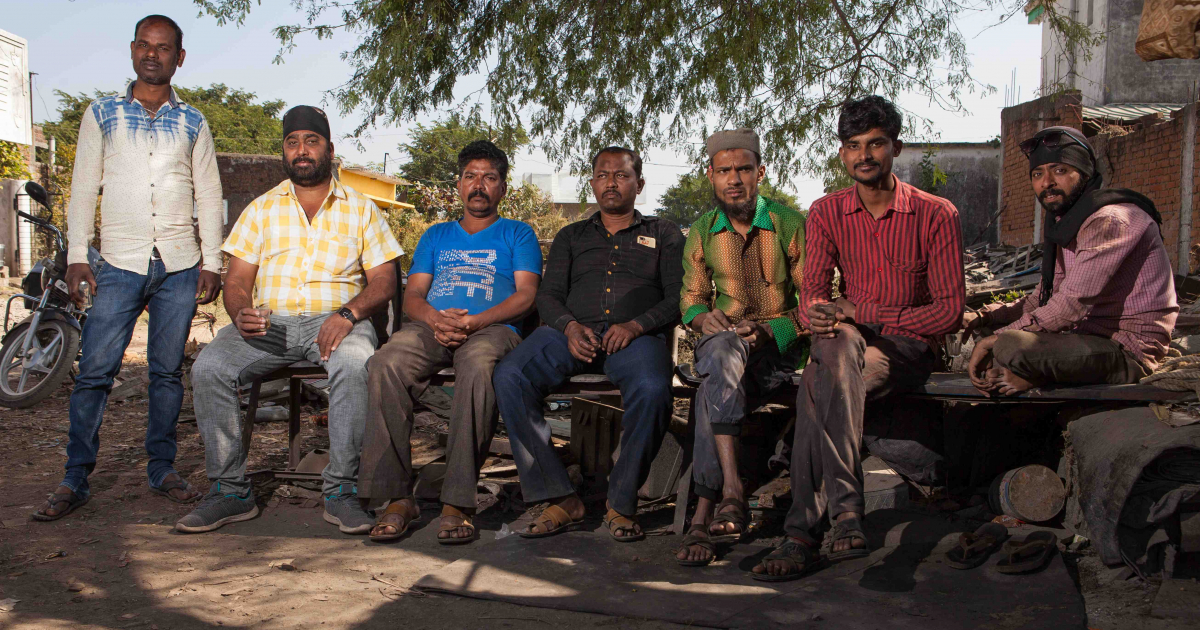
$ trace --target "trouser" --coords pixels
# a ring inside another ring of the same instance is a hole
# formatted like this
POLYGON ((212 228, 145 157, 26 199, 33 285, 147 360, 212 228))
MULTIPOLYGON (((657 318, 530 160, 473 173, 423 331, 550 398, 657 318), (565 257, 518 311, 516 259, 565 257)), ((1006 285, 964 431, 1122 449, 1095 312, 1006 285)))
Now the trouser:
POLYGON ((411 497, 413 480, 410 437, 412 431, 414 402, 427 388, 431 378, 444 368, 453 366, 455 373, 446 456, 446 470, 441 492, 441 502, 463 509, 473 509, 476 504, 476 490, 479 471, 487 455, 498 416, 492 378, 495 365, 520 342, 520 337, 509 326, 495 324, 471 334, 461 346, 452 350, 443 346, 435 339, 433 330, 421 321, 406 324, 370 359, 369 411, 359 487, 360 497, 380 499, 399 499, 411 497))
POLYGON ((804 369, 796 405, 797 413, 790 468, 793 503, 785 519, 785 529, 789 535, 810 541, 826 513, 831 519, 844 512, 864 513, 861 455, 864 410, 867 402, 913 389, 925 381, 936 366, 936 357, 931 347, 922 340, 903 336, 878 334, 869 326, 840 324, 834 338, 813 338, 809 364, 804 369))
POLYGON ((775 344, 770 341, 752 353, 748 343, 731 330, 702 336, 695 348, 695 370, 703 379, 695 395, 693 416, 695 423, 693 455, 693 478, 697 495, 715 501, 721 498, 724 478, 717 452, 715 435, 739 435, 747 412, 747 399, 765 397, 790 380, 802 351, 799 344, 785 356, 780 354, 775 344))
POLYGON ((149 367, 148 412, 145 447, 148 456, 147 473, 150 485, 157 488, 169 474, 174 473, 174 462, 177 450, 176 426, 183 398, 182 361, 196 306, 195 298, 200 266, 168 274, 161 259, 151 259, 145 275, 124 270, 98 259, 93 266, 97 287, 94 303, 82 331, 82 355, 70 402, 66 472, 62 483, 81 497, 90 494, 88 476, 94 468, 100 443, 99 434, 107 399, 140 315, 149 308, 147 355, 149 367))
POLYGON ((544 417, 543 400, 552 390, 575 374, 602 371, 621 391, 624 408, 618 458, 609 476, 608 500, 611 508, 624 515, 636 515, 638 503, 637 491, 645 481, 669 425, 673 403, 671 390, 672 366, 669 346, 662 335, 646 335, 635 338, 627 347, 611 355, 600 352, 592 365, 579 360, 569 352, 567 335, 544 325, 536 330, 497 365, 493 378, 500 413, 511 440, 525 502, 531 504, 572 494, 574 490, 566 471, 550 443, 551 431, 544 417))
POLYGON ((1090 334, 1034 332, 1011 330, 1000 332, 993 348, 994 361, 997 366, 1006 368, 1018 376, 1036 385, 1063 384, 1079 385, 1090 384, 1123 384, 1136 383, 1150 373, 1134 355, 1113 340, 1090 334))
POLYGON ((268 336, 244 339, 234 324, 222 328, 212 342, 203 349, 192 368, 193 397, 199 430, 204 441, 207 476, 222 493, 246 496, 252 485, 245 475, 249 445, 242 442, 243 423, 249 421, 239 407, 238 389, 274 371, 302 360, 321 365, 329 375, 330 393, 328 417, 329 462, 322 474, 324 495, 336 494, 343 484, 354 484, 358 471, 367 403, 367 364, 375 350, 376 334, 370 320, 359 321, 324 363, 315 339, 329 314, 310 316, 272 316, 268 336))

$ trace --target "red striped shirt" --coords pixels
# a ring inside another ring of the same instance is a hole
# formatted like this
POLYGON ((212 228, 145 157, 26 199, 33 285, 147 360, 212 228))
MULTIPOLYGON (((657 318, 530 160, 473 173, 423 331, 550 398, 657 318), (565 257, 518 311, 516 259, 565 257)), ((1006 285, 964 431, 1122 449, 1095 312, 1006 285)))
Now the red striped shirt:
POLYGON ((835 267, 841 274, 840 294, 856 305, 856 322, 882 325, 881 333, 919 338, 937 347, 940 337, 960 329, 965 301, 965 283, 962 261, 961 230, 958 212, 950 201, 924 192, 895 178, 895 195, 891 206, 879 220, 866 211, 853 186, 818 199, 808 211, 806 226, 807 252, 800 296, 800 313, 804 324, 808 326, 807 309, 811 303, 830 300, 835 267))

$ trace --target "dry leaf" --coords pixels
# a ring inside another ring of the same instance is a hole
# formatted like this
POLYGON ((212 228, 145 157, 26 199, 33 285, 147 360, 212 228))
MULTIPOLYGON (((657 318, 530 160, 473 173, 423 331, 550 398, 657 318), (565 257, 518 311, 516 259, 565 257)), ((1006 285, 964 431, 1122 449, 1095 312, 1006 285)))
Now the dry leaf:
POLYGON ((285 571, 293 571, 297 570, 294 557, 287 559, 273 561, 269 563, 269 567, 285 571))
POLYGON ((10 612, 14 610, 15 605, 21 600, 10 598, 0 600, 0 611, 5 612, 10 612))

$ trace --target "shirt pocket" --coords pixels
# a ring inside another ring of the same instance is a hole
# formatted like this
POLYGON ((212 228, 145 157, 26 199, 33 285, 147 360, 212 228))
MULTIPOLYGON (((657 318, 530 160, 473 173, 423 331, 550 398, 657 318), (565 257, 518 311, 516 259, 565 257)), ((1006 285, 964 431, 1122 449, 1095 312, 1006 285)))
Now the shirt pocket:
POLYGON ((357 237, 335 234, 324 235, 323 241, 318 249, 321 255, 317 257, 316 264, 322 272, 334 277, 344 277, 356 275, 360 264, 361 240, 357 237))
POLYGON ((928 261, 923 259, 911 260, 906 260, 886 257, 887 261, 895 268, 901 271, 912 274, 923 274, 927 271, 928 265, 928 261))
POLYGON ((656 249, 634 243, 630 246, 629 259, 629 267, 631 272, 637 277, 646 280, 655 280, 658 276, 658 253, 656 249))

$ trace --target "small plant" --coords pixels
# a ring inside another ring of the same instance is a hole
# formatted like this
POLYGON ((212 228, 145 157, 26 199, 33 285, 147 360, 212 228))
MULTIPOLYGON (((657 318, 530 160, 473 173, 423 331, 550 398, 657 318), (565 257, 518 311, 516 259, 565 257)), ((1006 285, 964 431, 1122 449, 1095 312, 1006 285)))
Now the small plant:
POLYGON ((1005 293, 993 295, 988 301, 987 304, 996 303, 1000 303, 1009 304, 1018 301, 1026 295, 1026 291, 1015 290, 1011 290, 1005 293))
POLYGON ((929 147, 923 152, 921 160, 919 164, 918 187, 922 190, 931 194, 935 194, 948 182, 948 176, 933 160, 937 153, 937 148, 929 147))

